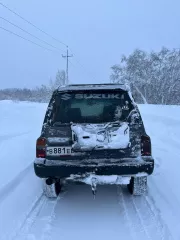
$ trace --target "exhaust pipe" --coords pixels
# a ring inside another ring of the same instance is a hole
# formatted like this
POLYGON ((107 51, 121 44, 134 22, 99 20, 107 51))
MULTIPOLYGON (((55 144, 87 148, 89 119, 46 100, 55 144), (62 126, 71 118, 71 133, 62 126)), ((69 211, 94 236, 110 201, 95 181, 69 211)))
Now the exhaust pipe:
POLYGON ((47 178, 46 181, 47 186, 48 185, 53 185, 51 184, 55 183, 55 179, 51 178, 47 178))

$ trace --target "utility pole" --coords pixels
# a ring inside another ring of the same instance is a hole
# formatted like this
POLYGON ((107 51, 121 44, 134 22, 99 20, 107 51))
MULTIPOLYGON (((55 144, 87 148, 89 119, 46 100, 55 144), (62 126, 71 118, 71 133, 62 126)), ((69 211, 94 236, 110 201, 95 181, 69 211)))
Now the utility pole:
POLYGON ((67 47, 67 54, 66 55, 62 55, 63 58, 66 58, 67 61, 66 66, 66 83, 68 86, 69 80, 68 74, 69 68, 69 58, 72 57, 73 57, 73 55, 69 55, 68 46, 67 47))

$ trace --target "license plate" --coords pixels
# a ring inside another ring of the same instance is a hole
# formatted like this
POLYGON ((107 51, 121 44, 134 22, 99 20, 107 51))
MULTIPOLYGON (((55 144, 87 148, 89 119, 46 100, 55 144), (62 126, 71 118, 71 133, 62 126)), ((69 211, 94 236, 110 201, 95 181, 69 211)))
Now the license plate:
POLYGON ((72 154, 72 148, 70 147, 47 147, 46 152, 47 155, 50 156, 67 156, 72 154))

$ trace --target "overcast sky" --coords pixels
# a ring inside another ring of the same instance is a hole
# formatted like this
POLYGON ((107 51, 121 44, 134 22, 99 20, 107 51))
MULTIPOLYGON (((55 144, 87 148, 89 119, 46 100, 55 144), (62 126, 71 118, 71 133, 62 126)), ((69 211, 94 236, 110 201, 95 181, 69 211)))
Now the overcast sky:
MULTIPOLYGON (((0 0, 0 1, 48 33, 69 45, 73 51, 74 56, 71 60, 73 65, 70 64, 69 76, 72 83, 100 83, 109 81, 110 67, 119 62, 121 54, 129 54, 136 48, 140 48, 147 51, 154 50, 159 50, 163 46, 171 48, 176 47, 180 47, 180 0, 75 0, 54 0, 50 1, 40 0, 0 0)), ((50 78, 54 78, 58 69, 66 69, 65 60, 61 56, 62 52, 50 52, 14 36, 0 29, 0 88, 13 87, 34 87, 43 84, 47 84, 50 78)), ((0 16, 5 18, 14 23, 47 42, 65 51, 65 46, 62 45, 43 34, 32 27, 0 5, 0 16)), ((0 26, 10 30, 14 32, 46 47, 48 46, 31 37, 0 19, 0 26)))

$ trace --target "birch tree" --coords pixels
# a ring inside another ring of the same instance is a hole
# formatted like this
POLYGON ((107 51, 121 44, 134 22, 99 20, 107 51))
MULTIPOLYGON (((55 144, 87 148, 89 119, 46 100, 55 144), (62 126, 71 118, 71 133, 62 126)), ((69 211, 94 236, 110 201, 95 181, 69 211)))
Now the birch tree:
POLYGON ((147 103, 162 104, 180 104, 179 90, 180 92, 180 50, 178 49, 169 50, 169 49, 163 47, 159 52, 153 52, 148 53, 144 51, 137 49, 131 54, 128 56, 122 56, 120 60, 120 64, 117 64, 112 67, 111 81, 113 82, 128 83, 131 87, 139 102, 147 103))

